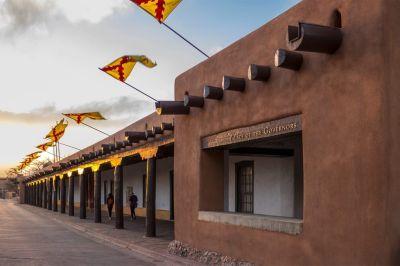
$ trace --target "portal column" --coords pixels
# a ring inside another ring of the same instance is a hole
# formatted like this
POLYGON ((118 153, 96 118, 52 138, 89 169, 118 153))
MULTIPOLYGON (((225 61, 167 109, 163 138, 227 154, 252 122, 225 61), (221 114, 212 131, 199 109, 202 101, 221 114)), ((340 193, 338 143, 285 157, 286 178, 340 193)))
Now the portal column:
POLYGON ((83 173, 79 174, 80 192, 80 219, 86 219, 86 193, 87 185, 86 174, 83 173))
POLYGON ((39 184, 35 183, 35 205, 36 207, 39 206, 39 184))
POLYGON ((42 186, 42 182, 40 180, 40 183, 38 185, 38 205, 36 206, 41 207, 42 205, 42 194, 43 190, 42 186))
POLYGON ((92 167, 92 170, 94 174, 94 222, 97 223, 101 223, 101 173, 99 169, 99 166, 95 166, 97 167, 92 167))
POLYGON ((30 205, 30 185, 28 185, 26 189, 27 191, 27 197, 26 195, 27 204, 30 205))
POLYGON ((146 237, 156 237, 156 206, 155 201, 156 197, 155 192, 156 194, 156 157, 147 158, 146 173, 147 178, 146 183, 146 237))
POLYGON ((47 182, 48 182, 45 178, 43 185, 43 203, 42 208, 45 208, 46 210, 47 206, 47 182))
POLYGON ((74 216, 74 177, 72 173, 69 177, 69 190, 68 194, 69 198, 68 202, 69 212, 69 216, 74 216))
POLYGON ((112 164, 115 168, 114 169, 114 187, 115 209, 115 214, 116 218, 115 227, 117 229, 123 229, 124 227, 123 206, 123 172, 122 159, 120 159, 113 161, 112 164))
POLYGON ((25 183, 21 181, 19 183, 19 202, 20 204, 24 204, 25 202, 25 183))
POLYGON ((60 181, 60 211, 61 213, 65 213, 66 201, 66 175, 63 175, 61 180, 60 181))
POLYGON ((53 185, 54 185, 53 202, 53 211, 56 212, 58 211, 58 202, 59 186, 59 177, 57 176, 55 176, 53 185))
POLYGON ((49 178, 48 189, 48 210, 52 210, 52 202, 53 186, 53 178, 49 178))

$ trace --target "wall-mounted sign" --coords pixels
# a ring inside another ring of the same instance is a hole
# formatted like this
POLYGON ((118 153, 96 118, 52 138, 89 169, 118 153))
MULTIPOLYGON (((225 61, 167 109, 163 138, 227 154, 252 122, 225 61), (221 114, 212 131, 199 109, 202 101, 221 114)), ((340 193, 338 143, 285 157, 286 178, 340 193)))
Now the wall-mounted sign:
POLYGON ((232 144, 254 140, 285 134, 301 131, 302 130, 301 119, 301 115, 296 115, 281 119, 250 126, 230 130, 202 138, 201 144, 203 149, 205 149, 232 144))

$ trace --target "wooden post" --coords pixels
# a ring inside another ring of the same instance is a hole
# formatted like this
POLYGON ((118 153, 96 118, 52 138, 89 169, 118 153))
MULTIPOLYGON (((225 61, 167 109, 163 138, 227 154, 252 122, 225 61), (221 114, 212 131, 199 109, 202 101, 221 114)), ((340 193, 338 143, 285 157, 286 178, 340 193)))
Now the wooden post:
POLYGON ((33 205, 38 206, 37 202, 38 204, 38 193, 39 195, 38 190, 38 186, 39 185, 35 184, 35 204, 33 205))
POLYGON ((48 193, 47 190, 47 180, 45 180, 43 184, 43 203, 42 208, 46 209, 47 207, 47 196, 48 198, 47 193, 48 193))
POLYGON ((60 180, 60 198, 60 211, 61 213, 65 213, 66 201, 66 176, 62 176, 64 177, 60 180))
POLYGON ((59 185, 59 177, 56 176, 53 183, 54 187, 53 200, 53 211, 56 212, 58 211, 58 201, 59 185))
POLYGON ((101 174, 100 170, 97 169, 97 171, 94 171, 94 222, 97 223, 101 223, 101 174))
POLYGON ((68 195, 69 197, 68 202, 68 206, 69 216, 74 216, 74 177, 72 174, 69 178, 69 190, 68 195))
POLYGON ((152 158, 148 158, 147 161, 146 174, 147 178, 146 183, 146 208, 147 206, 146 213, 146 237, 156 237, 156 209, 155 202, 156 194, 155 196, 156 188, 156 158, 154 157, 152 158))
POLYGON ((38 197, 39 199, 38 203, 38 207, 42 207, 43 197, 43 184, 41 181, 38 186, 39 190, 38 188, 39 193, 38 197))
POLYGON ((48 210, 52 210, 52 202, 53 186, 53 178, 49 178, 48 196, 48 210))
POLYGON ((115 227, 117 229, 123 229, 124 227, 123 206, 123 165, 119 164, 115 166, 114 173, 114 188, 115 208, 115 214, 116 218, 115 227))
POLYGON ((86 180, 86 175, 83 173, 82 172, 79 176, 79 180, 80 196, 80 219, 86 219, 86 180))

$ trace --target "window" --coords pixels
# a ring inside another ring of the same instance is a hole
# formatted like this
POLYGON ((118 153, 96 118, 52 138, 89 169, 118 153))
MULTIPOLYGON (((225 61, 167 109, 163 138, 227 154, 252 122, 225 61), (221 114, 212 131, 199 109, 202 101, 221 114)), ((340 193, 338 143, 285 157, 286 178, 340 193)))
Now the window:
POLYGON ((104 185, 103 190, 104 194, 103 199, 104 204, 106 204, 107 194, 107 188, 108 190, 107 185, 107 181, 104 181, 104 185))
POLYGON ((236 211, 243 213, 254 213, 254 161, 243 161, 236 163, 236 194, 237 192, 236 201, 236 211))
POLYGON ((143 174, 142 179, 142 183, 143 191, 142 196, 143 194, 143 201, 142 201, 143 203, 142 204, 143 208, 146 208, 146 174, 143 174))

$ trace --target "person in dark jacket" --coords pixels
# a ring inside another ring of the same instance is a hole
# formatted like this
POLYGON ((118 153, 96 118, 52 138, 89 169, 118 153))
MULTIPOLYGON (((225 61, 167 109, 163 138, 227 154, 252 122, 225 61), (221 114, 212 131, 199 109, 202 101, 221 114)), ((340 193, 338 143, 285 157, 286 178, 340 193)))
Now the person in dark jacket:
POLYGON ((114 197, 112 193, 109 193, 106 201, 108 212, 109 220, 111 220, 112 215, 112 211, 114 204, 114 197))
POLYGON ((131 213, 131 220, 136 220, 136 217, 135 210, 137 207, 138 200, 137 196, 133 193, 132 193, 129 198, 130 207, 131 213))

